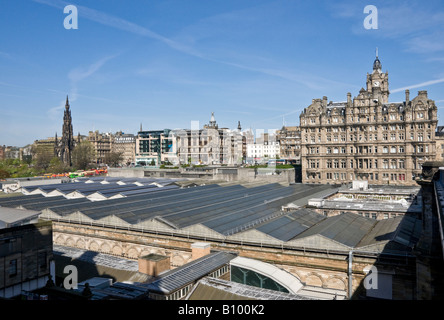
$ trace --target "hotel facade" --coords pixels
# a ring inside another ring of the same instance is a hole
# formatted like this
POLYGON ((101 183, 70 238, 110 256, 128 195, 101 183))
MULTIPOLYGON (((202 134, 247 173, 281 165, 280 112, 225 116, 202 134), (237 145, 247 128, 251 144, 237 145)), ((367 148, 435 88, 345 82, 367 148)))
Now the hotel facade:
POLYGON ((415 180, 421 175, 423 162, 438 160, 435 136, 437 125, 437 108, 434 101, 429 99, 426 91, 419 91, 417 96, 411 100, 409 90, 405 90, 405 102, 389 102, 389 87, 388 72, 381 72, 382 64, 376 56, 371 74, 367 74, 366 87, 361 89, 357 97, 352 98, 351 93, 347 93, 347 102, 328 102, 326 96, 321 99, 313 99, 312 104, 303 111, 300 116, 301 140, 302 183, 337 184, 349 183, 355 180, 366 180, 370 184, 381 185, 385 184, 416 185, 415 180))

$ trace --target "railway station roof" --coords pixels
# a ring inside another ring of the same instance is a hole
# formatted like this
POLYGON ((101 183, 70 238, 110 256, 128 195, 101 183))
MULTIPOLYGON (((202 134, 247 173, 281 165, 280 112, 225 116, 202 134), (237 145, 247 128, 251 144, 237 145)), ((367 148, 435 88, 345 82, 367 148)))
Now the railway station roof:
POLYGON ((182 266, 159 275, 157 279, 152 282, 145 284, 139 284, 145 287, 152 292, 158 292, 164 294, 169 294, 176 291, 181 288, 193 283, 228 264, 231 260, 235 258, 235 254, 223 251, 216 252, 213 252, 205 256, 190 262, 182 266))
POLYGON ((85 185, 90 186, 97 186, 97 194, 114 195, 100 201, 91 201, 87 198, 67 199, 63 196, 45 197, 41 195, 30 195, 0 199, 0 207, 21 208, 41 211, 40 218, 71 222, 93 224, 115 228, 131 228, 135 230, 163 232, 180 236, 189 236, 255 243, 267 243, 271 245, 304 248, 323 248, 327 250, 348 250, 360 248, 374 252, 383 250, 410 251, 418 237, 418 221, 414 218, 394 218, 378 221, 352 213, 345 213, 328 218, 307 208, 300 208, 315 194, 320 197, 331 194, 339 189, 329 185, 311 185, 297 184, 283 185, 278 183, 245 185, 239 184, 222 185, 216 184, 186 188, 181 188, 175 185, 167 185, 163 187, 137 187, 145 189, 128 189, 128 185, 120 185, 122 198, 113 198, 116 194, 106 185, 94 182, 85 185), (299 203, 289 211, 288 203, 299 203), (100 190, 104 186, 109 188, 100 190))
POLYGON ((16 209, 10 208, 0 207, 0 229, 7 228, 24 224, 31 222, 37 219, 39 215, 39 211, 27 210, 16 209))

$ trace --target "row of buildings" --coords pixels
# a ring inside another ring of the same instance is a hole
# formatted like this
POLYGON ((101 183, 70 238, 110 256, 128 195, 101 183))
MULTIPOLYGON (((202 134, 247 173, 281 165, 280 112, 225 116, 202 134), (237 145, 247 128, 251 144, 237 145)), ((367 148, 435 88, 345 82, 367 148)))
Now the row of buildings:
MULTIPOLYGON (((212 114, 209 123, 200 128, 198 122, 192 124, 192 129, 142 130, 142 126, 137 134, 89 132, 88 136, 78 135, 77 140, 87 139, 94 145, 97 163, 103 163, 107 154, 113 152, 122 154, 122 165, 134 165, 139 166, 167 164, 178 165, 188 164, 201 165, 233 165, 265 163, 271 159, 281 159, 284 163, 300 164, 302 168, 302 182, 320 184, 346 184, 356 180, 366 181, 370 184, 390 184, 413 185, 420 176, 423 164, 428 161, 442 161, 444 146, 442 127, 438 127, 437 108, 434 101, 429 99, 427 91, 419 91, 417 96, 411 99, 409 90, 405 90, 405 101, 389 102, 389 89, 388 72, 382 72, 382 64, 377 56, 371 73, 367 74, 366 85, 353 100, 351 93, 347 93, 346 101, 337 102, 329 101, 325 96, 321 99, 313 99, 312 104, 300 113, 300 126, 284 126, 279 130, 265 132, 257 130, 255 135, 251 129, 243 132, 239 121, 237 129, 220 128, 212 114)), ((68 99, 62 137, 36 141, 35 143, 51 145, 59 157, 69 154, 68 150, 73 143, 72 127, 68 99)))
POLYGON ((11 158, 19 158, 20 152, 19 153, 19 148, 16 147, 3 145, 4 146, 0 146, 0 160, 11 158))
POLYGON ((162 164, 181 165, 185 164, 204 165, 239 165, 245 163, 263 162, 269 159, 279 158, 281 154, 279 138, 276 134, 262 133, 256 142, 252 130, 242 132, 240 122, 235 130, 219 127, 212 112, 209 123, 200 128, 198 124, 190 129, 183 129, 143 130, 142 124, 137 134, 119 132, 113 133, 101 133, 97 131, 90 131, 86 136, 79 133, 75 138, 73 134, 71 113, 68 98, 66 102, 62 137, 55 136, 47 139, 37 140, 34 143, 35 148, 44 148, 45 152, 60 158, 66 165, 71 165, 72 151, 76 145, 85 140, 91 143, 95 152, 95 163, 100 164, 106 164, 108 155, 112 153, 121 154, 120 166, 158 166, 162 164))

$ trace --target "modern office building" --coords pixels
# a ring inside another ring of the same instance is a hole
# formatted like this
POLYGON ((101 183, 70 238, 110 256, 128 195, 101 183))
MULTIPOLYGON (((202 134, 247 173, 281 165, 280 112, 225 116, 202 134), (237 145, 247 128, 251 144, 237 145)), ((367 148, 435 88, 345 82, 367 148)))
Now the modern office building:
POLYGON ((136 165, 148 166, 150 165, 159 166, 163 162, 169 161, 169 157, 174 147, 175 140, 170 136, 170 129, 158 130, 151 130, 143 131, 142 127, 135 139, 135 161, 136 165))

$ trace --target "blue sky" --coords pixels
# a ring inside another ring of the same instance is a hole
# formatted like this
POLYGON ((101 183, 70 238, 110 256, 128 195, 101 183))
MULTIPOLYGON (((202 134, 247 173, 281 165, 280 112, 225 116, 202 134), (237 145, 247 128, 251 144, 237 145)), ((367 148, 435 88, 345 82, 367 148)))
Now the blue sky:
POLYGON ((138 133, 141 122, 145 130, 191 128, 191 121, 199 121, 201 126, 209 121, 212 111, 220 127, 236 128, 239 120, 243 129, 264 130, 281 128, 284 120, 286 125, 299 125, 299 114, 315 98, 326 96, 333 101, 344 101, 349 91, 354 98, 365 85, 367 71, 371 72, 377 46, 383 71, 389 71, 390 102, 403 101, 405 87, 410 89, 412 98, 421 90, 426 90, 439 107, 440 125, 444 122, 444 4, 443 0, 413 1, 375 1, 217 0, 89 0, 62 1, 58 0, 1 0, 0 5, 0 144, 20 146, 61 133, 65 98, 69 95, 75 133, 86 134, 90 131, 138 133), (63 23, 66 16, 62 9, 71 4, 78 8, 78 29, 65 30, 63 23), (378 8, 378 29, 365 29, 363 23, 365 18, 364 7, 371 4, 378 8))

